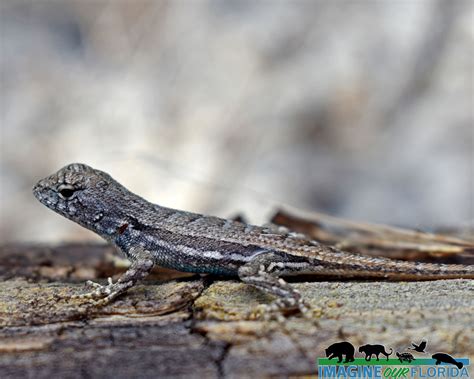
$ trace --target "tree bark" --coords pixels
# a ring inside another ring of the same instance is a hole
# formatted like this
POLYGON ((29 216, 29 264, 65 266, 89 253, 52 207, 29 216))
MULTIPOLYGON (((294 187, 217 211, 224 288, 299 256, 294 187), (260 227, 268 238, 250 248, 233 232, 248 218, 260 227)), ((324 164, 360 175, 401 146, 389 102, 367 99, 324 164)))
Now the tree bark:
POLYGON ((347 340, 357 347, 364 344, 381 344, 396 351, 405 351, 412 341, 428 340, 427 354, 419 357, 429 358, 432 353, 440 351, 459 357, 474 357, 474 280, 445 280, 421 282, 345 281, 322 281, 293 283, 314 308, 314 319, 309 321, 297 315, 289 315, 285 322, 246 320, 245 316, 250 308, 272 301, 270 297, 238 281, 188 275, 167 270, 158 269, 143 283, 109 305, 99 309, 87 309, 83 299, 68 299, 69 295, 85 292, 84 282, 88 279, 103 281, 109 276, 118 277, 126 267, 114 258, 112 247, 94 244, 56 246, 12 245, 0 247, 0 370, 2 378, 110 378, 183 377, 222 378, 315 375, 317 358, 325 356, 325 348, 335 342, 347 340))

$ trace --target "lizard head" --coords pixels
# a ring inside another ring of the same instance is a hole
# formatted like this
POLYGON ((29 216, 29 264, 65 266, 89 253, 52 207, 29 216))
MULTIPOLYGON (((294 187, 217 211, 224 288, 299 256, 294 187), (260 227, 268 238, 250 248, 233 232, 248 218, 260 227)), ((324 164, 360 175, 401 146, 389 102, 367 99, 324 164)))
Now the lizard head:
POLYGON ((109 185, 116 182, 109 175, 84 164, 74 163, 62 168, 55 173, 39 181, 33 188, 33 194, 44 205, 67 218, 89 228, 92 228, 92 223, 100 221, 110 204, 111 195, 107 195, 109 185))

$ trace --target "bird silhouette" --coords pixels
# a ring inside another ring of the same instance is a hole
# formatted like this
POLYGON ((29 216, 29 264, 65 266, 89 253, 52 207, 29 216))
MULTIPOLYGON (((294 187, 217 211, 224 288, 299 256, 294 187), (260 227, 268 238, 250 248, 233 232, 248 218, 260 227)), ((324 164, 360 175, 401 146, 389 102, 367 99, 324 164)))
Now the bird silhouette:
POLYGON ((419 345, 417 345, 414 343, 412 343, 413 347, 414 348, 408 348, 408 349, 416 351, 421 353, 425 353, 425 347, 426 349, 427 342, 423 340, 419 345))

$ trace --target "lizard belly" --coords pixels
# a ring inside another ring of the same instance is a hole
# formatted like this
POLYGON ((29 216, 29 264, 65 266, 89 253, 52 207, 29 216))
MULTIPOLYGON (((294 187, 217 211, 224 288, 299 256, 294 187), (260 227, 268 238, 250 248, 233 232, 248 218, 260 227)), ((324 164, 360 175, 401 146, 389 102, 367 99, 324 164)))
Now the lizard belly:
POLYGON ((162 267, 170 268, 178 271, 196 273, 206 273, 218 275, 233 276, 237 276, 237 272, 242 263, 227 260, 222 257, 221 253, 217 252, 202 252, 190 248, 174 250, 170 255, 170 251, 158 250, 153 251, 156 264, 162 267))
POLYGON ((239 251, 234 253, 220 250, 217 246, 213 248, 209 246, 204 250, 193 244, 182 244, 186 240, 182 239, 170 241, 158 238, 154 235, 149 235, 128 230, 115 238, 114 242, 130 261, 134 259, 133 254, 130 253, 134 247, 138 247, 142 248, 152 253, 156 265, 184 272, 199 273, 207 273, 219 275, 233 276, 237 276, 238 268, 249 261, 253 254, 251 253, 256 249, 248 249, 248 252, 239 251))
POLYGON ((204 237, 184 235, 161 230, 145 231, 128 228, 115 238, 114 243, 126 254, 129 259, 133 260, 133 248, 139 247, 152 253, 156 265, 184 272, 201 273, 206 273, 229 276, 237 276, 239 268, 263 254, 271 254, 276 264, 271 266, 271 271, 276 270, 275 274, 283 276, 297 275, 311 270, 309 266, 308 258, 289 254, 282 251, 276 251, 256 245, 250 245, 228 242, 204 237))

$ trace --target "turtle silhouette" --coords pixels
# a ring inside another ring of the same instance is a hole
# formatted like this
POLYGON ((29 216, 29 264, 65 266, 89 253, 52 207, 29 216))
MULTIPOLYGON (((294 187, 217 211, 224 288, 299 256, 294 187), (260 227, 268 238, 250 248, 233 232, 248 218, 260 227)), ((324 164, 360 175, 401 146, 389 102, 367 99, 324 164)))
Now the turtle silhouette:
POLYGON ((402 353, 396 352, 396 354, 402 364, 404 360, 405 361, 411 364, 411 361, 415 360, 415 359, 412 354, 405 352, 402 353))
POLYGON ((427 342, 423 340, 419 345, 417 345, 414 343, 412 343, 413 348, 409 347, 408 349, 416 351, 420 353, 425 353, 425 349, 427 344, 427 342))

